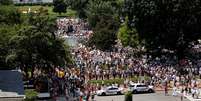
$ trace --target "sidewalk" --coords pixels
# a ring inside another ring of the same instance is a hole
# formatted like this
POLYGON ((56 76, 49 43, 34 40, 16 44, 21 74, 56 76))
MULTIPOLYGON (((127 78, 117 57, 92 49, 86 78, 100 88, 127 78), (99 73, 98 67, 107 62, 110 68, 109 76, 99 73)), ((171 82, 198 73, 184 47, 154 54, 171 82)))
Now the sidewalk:
MULTIPOLYGON (((191 94, 186 94, 188 95, 184 95, 184 97, 191 101, 201 101, 201 94, 198 99, 194 98, 193 98, 191 94)), ((180 91, 177 91, 178 94, 181 95, 180 91)))
MULTIPOLYGON (((164 91, 164 88, 158 87, 154 87, 154 90, 157 91, 164 91)), ((171 91, 173 89, 169 87, 168 90, 169 91, 171 91)))
POLYGON ((188 100, 193 101, 201 101, 201 97, 198 98, 200 99, 196 99, 194 98, 190 95, 187 95, 183 97, 186 97, 188 100))

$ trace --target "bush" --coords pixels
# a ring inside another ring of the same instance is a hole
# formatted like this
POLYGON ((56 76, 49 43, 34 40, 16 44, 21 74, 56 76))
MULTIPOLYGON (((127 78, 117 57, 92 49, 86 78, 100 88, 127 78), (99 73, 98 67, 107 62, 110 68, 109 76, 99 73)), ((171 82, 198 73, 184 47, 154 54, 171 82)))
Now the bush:
POLYGON ((37 2, 39 3, 16 3, 15 6, 52 6, 52 3, 43 3, 37 2))
MULTIPOLYGON (((96 84, 102 84, 103 83, 105 85, 109 84, 109 85, 117 83, 118 84, 123 84, 125 79, 123 78, 116 78, 116 79, 102 80, 90 80, 89 83, 96 84)), ((128 78, 132 81, 136 82, 140 79, 136 76, 135 76, 131 78, 128 78)), ((150 77, 146 76, 145 75, 145 79, 144 77, 145 81, 149 81, 150 79, 150 77)))
POLYGON ((127 92, 125 95, 125 101, 132 101, 132 92, 127 92))
POLYGON ((123 84, 124 80, 125 79, 111 79, 107 80, 90 80, 89 83, 96 84, 102 84, 103 82, 104 85, 109 84, 109 85, 117 83, 118 84, 123 84))
POLYGON ((25 91, 25 95, 26 97, 25 101, 35 101, 37 97, 37 92, 35 90, 31 89, 26 89, 25 91))

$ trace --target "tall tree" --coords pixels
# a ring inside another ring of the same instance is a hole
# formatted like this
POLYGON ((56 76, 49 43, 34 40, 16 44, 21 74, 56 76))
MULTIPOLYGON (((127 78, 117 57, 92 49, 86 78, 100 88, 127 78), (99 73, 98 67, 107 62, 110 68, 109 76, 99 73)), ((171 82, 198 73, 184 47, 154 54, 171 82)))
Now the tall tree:
POLYGON ((51 67, 51 65, 64 66, 66 66, 72 63, 71 58, 71 57, 68 46, 64 44, 64 40, 55 37, 54 32, 56 30, 53 30, 55 26, 55 20, 48 18, 50 17, 45 14, 47 13, 42 13, 43 11, 38 12, 40 13, 35 14, 31 14, 28 18, 24 23, 20 25, 20 27, 17 31, 13 32, 14 34, 10 36, 6 42, 7 42, 8 47, 4 62, 11 67, 19 67, 23 68, 27 75, 27 73, 28 69, 32 69, 33 72, 33 67, 36 65, 41 68, 46 69, 45 67, 51 67), (27 21, 31 21, 30 23, 26 22, 27 21))
POLYGON ((88 21, 94 32, 93 36, 90 38, 89 43, 91 45, 95 45, 97 49, 98 48, 103 50, 107 50, 112 48, 112 46, 116 44, 117 37, 116 33, 119 27, 119 24, 118 15, 116 12, 115 7, 112 6, 112 2, 105 0, 106 1, 95 0, 91 0, 87 6, 87 8, 86 12, 88 21))
POLYGON ((53 7, 54 5, 53 11, 59 13, 59 14, 64 13, 66 13, 67 9, 67 5, 65 1, 63 0, 53 0, 53 7))
POLYGON ((85 10, 87 6, 87 5, 90 0, 66 0, 67 3, 71 8, 72 9, 78 12, 77 13, 77 14, 79 18, 86 18, 85 10))
POLYGON ((99 18, 100 21, 96 24, 95 28, 93 28, 94 33, 92 37, 90 38, 88 42, 89 46, 94 46, 98 49, 103 50, 110 50, 114 48, 112 47, 116 44, 117 36, 116 34, 119 26, 119 22, 115 19, 112 19, 111 16, 101 16, 104 18, 99 18))
POLYGON ((122 23, 121 27, 119 29, 118 34, 118 38, 121 42, 123 46, 129 46, 135 48, 137 48, 140 44, 139 34, 138 33, 136 29, 134 28, 129 28, 127 24, 128 22, 127 21, 129 20, 127 20, 123 23, 122 23))
POLYGON ((18 24, 22 22, 21 20, 22 20, 20 12, 13 6, 0 5, 0 24, 10 24, 8 25, 18 24))
POLYGON ((9 5, 13 4, 13 1, 11 0, 0 0, 0 5, 9 5))
POLYGON ((20 24, 22 23, 22 19, 21 15, 15 7, 10 5, 0 5, 0 66, 1 64, 0 69, 8 69, 15 68, 10 66, 5 62, 8 52, 9 48, 8 42, 9 43, 8 41, 12 36, 16 34, 17 30, 21 29, 20 28, 20 24))
POLYGON ((192 1, 182 0, 125 0, 125 4, 123 9, 124 13, 124 16, 128 16, 128 20, 129 20, 128 26, 132 28, 136 28, 138 33, 139 33, 140 38, 145 39, 147 48, 153 50, 151 49, 156 49, 161 50, 164 48, 174 50, 176 50, 177 53, 179 58, 180 59, 184 58, 184 50, 188 49, 190 43, 197 40, 197 39, 201 37, 201 28, 200 30, 201 18, 200 20, 201 15, 200 10, 201 12, 201 1, 197 0, 192 1))

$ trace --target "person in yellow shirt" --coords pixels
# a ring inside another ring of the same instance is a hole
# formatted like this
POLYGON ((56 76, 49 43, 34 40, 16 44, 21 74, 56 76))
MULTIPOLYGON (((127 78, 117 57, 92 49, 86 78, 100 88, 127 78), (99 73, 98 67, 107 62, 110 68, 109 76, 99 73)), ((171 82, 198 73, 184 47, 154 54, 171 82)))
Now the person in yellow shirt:
POLYGON ((59 78, 63 78, 65 74, 64 71, 59 70, 58 72, 58 76, 59 78))

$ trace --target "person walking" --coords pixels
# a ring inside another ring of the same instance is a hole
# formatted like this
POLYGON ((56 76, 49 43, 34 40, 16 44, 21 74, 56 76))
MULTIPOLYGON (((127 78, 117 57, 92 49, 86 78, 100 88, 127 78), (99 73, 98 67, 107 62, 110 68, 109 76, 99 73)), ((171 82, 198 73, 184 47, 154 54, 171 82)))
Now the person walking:
POLYGON ((164 86, 165 96, 169 95, 168 94, 168 84, 166 80, 164 86))
POLYGON ((192 96, 194 99, 196 92, 196 90, 194 86, 191 91, 192 92, 192 96))
POLYGON ((94 92, 90 92, 92 93, 91 96, 91 101, 95 101, 95 93, 94 92))
POLYGON ((177 96, 177 89, 176 85, 174 85, 173 90, 172 96, 177 96))
POLYGON ((184 95, 184 88, 182 86, 181 93, 181 101, 183 101, 184 95))

